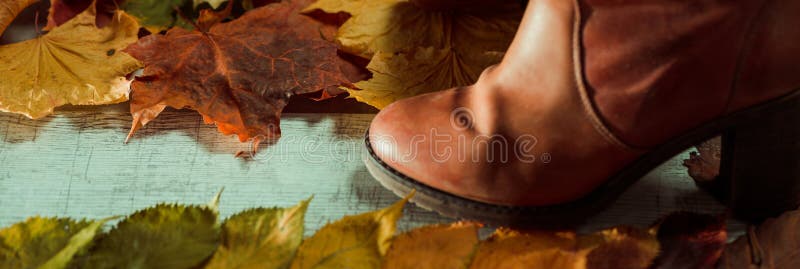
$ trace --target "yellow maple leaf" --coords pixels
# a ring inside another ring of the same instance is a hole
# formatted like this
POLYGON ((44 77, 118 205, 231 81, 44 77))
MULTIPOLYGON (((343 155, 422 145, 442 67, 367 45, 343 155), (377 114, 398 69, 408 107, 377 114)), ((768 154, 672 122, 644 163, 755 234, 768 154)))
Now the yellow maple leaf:
POLYGON ((344 12, 352 15, 339 29, 336 39, 344 51, 369 59, 378 52, 392 53, 403 52, 422 47, 433 47, 439 49, 451 49, 464 53, 495 51, 505 51, 514 35, 521 19, 522 9, 518 6, 497 5, 497 9, 478 14, 459 10, 445 11, 434 11, 419 7, 405 0, 320 0, 303 9, 306 13, 317 9, 327 13, 335 13, 344 12))
POLYGON ((482 12, 459 10, 436 11, 422 8, 403 0, 379 0, 371 1, 349 0, 320 0, 305 8, 305 12, 319 10, 329 13, 347 12, 352 16, 339 28, 336 39, 344 51, 371 60, 368 67, 374 78, 356 84, 357 89, 345 89, 358 100, 381 109, 396 100, 420 94, 474 83, 485 68, 499 62, 512 39, 520 22, 523 10, 519 5, 499 4, 482 12))
POLYGON ((363 268, 379 268, 382 257, 388 249, 396 228, 396 223, 402 214, 403 207, 409 198, 408 197, 387 208, 354 216, 346 216, 338 221, 326 225, 311 237, 305 240, 299 248, 296 256, 291 265, 291 269, 304 269, 311 268, 322 269, 329 268, 333 269, 346 268, 356 269, 363 268))
POLYGON ((472 256, 479 242, 478 233, 479 225, 475 223, 463 223, 444 225, 435 225, 415 229, 400 235, 393 240, 390 248, 385 257, 382 268, 387 269, 399 269, 403 268, 416 269, 448 269, 467 268, 471 261, 472 256))
POLYGON ((468 85, 474 83, 485 68, 500 61, 504 53, 496 52, 490 52, 462 54, 456 51, 429 47, 417 49, 408 53, 402 53, 398 54, 379 52, 374 56, 366 68, 374 74, 371 79, 355 83, 356 89, 343 88, 355 99, 381 109, 395 101, 421 94, 445 89, 461 85, 468 85), (474 64, 459 64, 469 62, 474 64))
POLYGON ((33 217, 4 229, 0 230, 0 268, 66 268, 75 254, 84 249, 92 241, 99 230, 109 219, 94 221, 76 221, 66 218, 49 218, 33 217))
POLYGON ((212 255, 217 246, 219 238, 219 225, 217 221, 217 214, 213 203, 209 206, 159 205, 136 212, 120 222, 117 226, 101 239, 93 249, 85 264, 80 268, 160 268, 164 269, 191 268, 198 265, 212 255))
POLYGON ((139 61, 120 51, 130 44, 136 42, 139 27, 134 19, 121 11, 116 12, 112 21, 105 28, 95 28, 95 11, 91 7, 69 21, 38 38, 8 45, 0 46, 0 73, 4 81, 0 85, 0 110, 8 112, 19 113, 32 118, 38 118, 51 114, 54 108, 65 104, 82 105, 93 105, 117 103, 127 100, 130 82, 124 77, 140 67, 139 61))
POLYGON ((264 208, 252 209, 241 212, 229 218, 222 226, 222 243, 208 264, 205 268, 250 268, 271 269, 286 268, 294 257, 296 251, 303 239, 303 229, 304 215, 311 199, 302 202, 296 206, 289 208, 264 208))

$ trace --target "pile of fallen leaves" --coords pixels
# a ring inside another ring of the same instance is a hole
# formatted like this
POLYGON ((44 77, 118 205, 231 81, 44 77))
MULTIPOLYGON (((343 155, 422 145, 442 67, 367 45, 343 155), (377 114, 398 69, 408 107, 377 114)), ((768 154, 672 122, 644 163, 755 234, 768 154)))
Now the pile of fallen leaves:
MULTIPOLYGON (((22 114, 34 119, 50 115, 56 107, 64 105, 96 105, 118 103, 129 99, 133 122, 128 139, 142 126, 155 119, 166 107, 196 109, 207 123, 214 123, 223 134, 237 134, 241 141, 276 138, 280 135, 279 120, 281 112, 291 96, 319 92, 318 99, 324 99, 346 92, 360 101, 381 108, 396 100, 419 94, 473 83, 484 68, 499 62, 514 35, 523 11, 522 3, 496 4, 476 4, 479 8, 436 9, 404 0, 230 0, 51 0, 47 22, 35 39, 0 46, 0 110, 22 114)), ((0 0, 0 34, 4 31, 17 15, 38 0, 0 0)))
POLYGON ((304 9, 305 12, 320 11, 333 14, 345 13, 351 16, 339 29, 336 35, 336 41, 345 52, 370 60, 367 67, 372 74, 372 78, 354 84, 355 88, 345 87, 350 94, 358 100, 379 108, 384 107, 396 100, 424 93, 472 84, 486 67, 500 62, 514 35, 525 8, 519 1, 486 1, 482 4, 471 3, 457 5, 461 8, 433 9, 404 0, 377 0, 365 1, 343 0, 319 0, 304 9))
POLYGON ((573 231, 517 230, 499 227, 487 238, 481 239, 479 232, 483 226, 470 222, 434 225, 414 229, 395 236, 396 226, 408 198, 380 210, 342 218, 323 227, 312 236, 304 239, 304 216, 311 199, 287 208, 254 208, 237 213, 220 223, 218 219, 218 195, 209 205, 187 205, 161 204, 132 213, 105 232, 104 225, 118 217, 95 220, 81 220, 35 217, 0 230, 0 268, 315 268, 628 268, 762 268, 798 268, 800 235, 797 231, 800 211, 789 212, 776 219, 768 220, 738 240, 726 245, 726 232, 723 218, 689 213, 675 213, 664 218, 649 228, 615 227, 589 234, 577 234, 573 231))

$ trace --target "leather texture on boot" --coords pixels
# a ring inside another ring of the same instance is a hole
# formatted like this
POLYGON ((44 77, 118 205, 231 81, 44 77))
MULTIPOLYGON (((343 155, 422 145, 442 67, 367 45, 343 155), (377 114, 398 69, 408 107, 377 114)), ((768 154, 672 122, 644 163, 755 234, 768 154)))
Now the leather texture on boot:
POLYGON ((800 77, 796 74, 800 61, 800 43, 791 40, 800 40, 800 22, 793 13, 800 12, 800 2, 791 0, 775 1, 753 0, 724 1, 716 0, 681 1, 623 1, 589 0, 581 3, 581 12, 584 18, 583 36, 585 75, 595 105, 608 127, 623 141, 632 146, 649 148, 724 114, 780 96, 800 85, 800 77))
POLYGON ((800 51, 796 46, 777 43, 777 37, 787 33, 800 37, 785 19, 762 19, 769 12, 790 13, 770 10, 764 1, 598 1, 531 0, 517 34, 502 63, 485 71, 475 85, 408 98, 386 107, 373 120, 369 132, 374 152, 384 163, 426 185, 462 197, 495 204, 526 206, 550 205, 574 200, 588 193, 644 153, 646 149, 725 113, 756 104, 789 92, 798 85, 797 76, 761 78, 748 72, 774 71, 778 74, 788 74, 792 62, 779 55, 771 55, 769 51, 777 51, 796 58, 800 51), (755 85, 770 85, 769 90, 755 85))

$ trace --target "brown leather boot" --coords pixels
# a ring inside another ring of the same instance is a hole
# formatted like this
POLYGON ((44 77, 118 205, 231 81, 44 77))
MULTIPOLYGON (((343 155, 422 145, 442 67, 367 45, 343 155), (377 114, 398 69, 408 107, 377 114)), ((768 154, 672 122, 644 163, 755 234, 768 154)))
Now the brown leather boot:
POLYGON ((372 122, 366 140, 365 162, 370 172, 386 187, 401 195, 417 189, 413 202, 448 215, 507 225, 543 225, 579 221, 615 199, 622 191, 656 166, 693 145, 719 134, 725 135, 722 178, 731 182, 731 203, 752 217, 767 216, 798 205, 800 189, 800 62, 800 1, 790 0, 689 1, 531 0, 516 36, 502 63, 486 70, 475 85, 404 99, 383 109, 372 122))

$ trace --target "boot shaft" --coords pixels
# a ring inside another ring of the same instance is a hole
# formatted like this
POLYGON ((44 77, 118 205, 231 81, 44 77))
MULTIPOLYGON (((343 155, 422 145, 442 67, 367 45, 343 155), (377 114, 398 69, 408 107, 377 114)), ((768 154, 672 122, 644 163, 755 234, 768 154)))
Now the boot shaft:
POLYGON ((606 1, 587 0, 580 1, 584 71, 587 88, 596 109, 610 130, 626 143, 635 147, 651 147, 714 118, 788 93, 800 86, 800 20, 795 14, 800 13, 800 2, 791 0, 766 1, 760 0, 727 1, 715 0, 685 1, 606 1))

